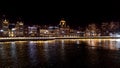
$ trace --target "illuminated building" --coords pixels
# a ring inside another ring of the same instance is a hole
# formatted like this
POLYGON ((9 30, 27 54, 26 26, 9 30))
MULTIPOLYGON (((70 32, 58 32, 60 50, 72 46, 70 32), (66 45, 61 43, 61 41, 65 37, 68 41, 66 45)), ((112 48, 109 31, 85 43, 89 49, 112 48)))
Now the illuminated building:
POLYGON ((16 35, 16 28, 12 28, 9 32, 9 37, 15 37, 16 35))
POLYGON ((8 37, 9 35, 9 24, 8 19, 7 21, 6 19, 2 21, 2 33, 3 31, 2 36, 4 37, 8 37))
POLYGON ((60 36, 70 35, 70 28, 67 24, 66 26, 66 21, 62 18, 59 24, 60 28, 59 26, 59 30, 60 36))
POLYGON ((30 27, 29 25, 28 30, 28 35, 33 37, 38 35, 37 31, 37 27, 35 26, 30 27))
POLYGON ((40 26, 39 31, 39 36, 43 36, 41 37, 45 36, 49 36, 49 33, 48 26, 45 25, 43 26, 44 25, 40 26))
POLYGON ((24 36, 27 37, 29 36, 28 27, 26 24, 24 27, 24 36))
POLYGON ((55 26, 49 26, 48 28, 50 36, 58 36, 59 34, 59 27, 55 26))
POLYGON ((9 26, 9 37, 15 37, 16 35, 16 31, 15 24, 14 23, 10 23, 9 26))
POLYGON ((67 27, 66 26, 66 21, 62 18, 59 24, 61 28, 67 27))
POLYGON ((48 29, 40 29, 40 36, 49 36, 49 32, 50 33, 48 29))
POLYGON ((0 35, 1 37, 3 32, 2 27, 2 23, 0 19, 0 35))
POLYGON ((16 27, 16 36, 20 37, 18 36, 24 36, 24 23, 23 22, 19 22, 19 20, 16 24, 15 29, 16 27))

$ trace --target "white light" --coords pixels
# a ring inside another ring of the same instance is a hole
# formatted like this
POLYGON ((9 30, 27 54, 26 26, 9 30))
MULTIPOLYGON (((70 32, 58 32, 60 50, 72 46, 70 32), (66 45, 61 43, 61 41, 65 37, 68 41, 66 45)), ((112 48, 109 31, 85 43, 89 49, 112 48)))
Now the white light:
POLYGON ((12 31, 15 31, 17 29, 13 28, 12 27, 12 31))
POLYGON ((116 37, 120 37, 120 34, 117 33, 113 35, 116 37))
POLYGON ((54 27, 50 26, 49 29, 50 27, 50 29, 54 27))
POLYGON ((80 33, 78 30, 77 33, 80 33))
POLYGON ((120 41, 120 39, 116 39, 116 41, 120 41))
POLYGON ((3 32, 5 30, 0 30, 0 32, 3 32))
POLYGON ((62 33, 65 33, 63 30, 62 33))

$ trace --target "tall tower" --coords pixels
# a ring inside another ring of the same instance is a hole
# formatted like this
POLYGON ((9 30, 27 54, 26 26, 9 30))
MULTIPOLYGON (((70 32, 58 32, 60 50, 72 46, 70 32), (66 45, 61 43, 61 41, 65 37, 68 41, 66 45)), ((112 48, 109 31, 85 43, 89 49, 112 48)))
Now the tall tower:
POLYGON ((61 28, 67 27, 66 26, 66 20, 65 22, 64 18, 62 18, 59 24, 61 28))
POLYGON ((2 21, 2 24, 3 36, 9 36, 9 24, 8 19, 7 21, 6 19, 2 21))

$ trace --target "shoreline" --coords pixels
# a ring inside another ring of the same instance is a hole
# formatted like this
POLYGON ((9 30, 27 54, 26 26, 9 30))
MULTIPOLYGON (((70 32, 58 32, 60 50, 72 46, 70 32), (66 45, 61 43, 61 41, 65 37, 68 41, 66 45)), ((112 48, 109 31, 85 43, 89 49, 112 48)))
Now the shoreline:
POLYGON ((62 39, 120 39, 120 37, 115 37, 105 36, 101 36, 99 37, 0 37, 0 41, 34 41, 45 40, 49 40, 62 39))

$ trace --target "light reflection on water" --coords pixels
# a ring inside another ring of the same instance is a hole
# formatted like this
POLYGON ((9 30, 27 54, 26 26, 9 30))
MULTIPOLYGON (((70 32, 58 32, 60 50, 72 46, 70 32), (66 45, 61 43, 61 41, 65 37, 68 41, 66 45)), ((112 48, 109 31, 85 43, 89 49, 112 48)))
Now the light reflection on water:
POLYGON ((49 50, 48 46, 49 48, 48 41, 45 41, 44 46, 44 50, 45 54, 44 52, 45 56, 47 62, 49 59, 49 50))
POLYGON ((11 42, 11 48, 10 46, 11 50, 10 49, 11 53, 11 59, 13 59, 11 63, 13 63, 13 66, 16 67, 18 66, 18 62, 16 50, 16 46, 15 42, 11 42))
POLYGON ((97 67, 97 66, 101 68, 105 66, 101 66, 104 65, 106 66, 104 67, 120 67, 120 58, 119 60, 120 54, 119 50, 120 48, 120 39, 58 39, 57 40, 39 41, 20 41, 4 42, 0 42, 0 68, 34 68, 36 67, 41 68, 54 68, 52 67, 59 68, 65 68, 69 67, 74 68, 78 68, 84 66, 89 68, 90 67, 97 67), (88 45, 84 47, 84 45, 88 45), (114 66, 109 66, 112 65, 114 66))
POLYGON ((120 39, 89 39, 84 41, 87 42, 89 46, 96 46, 94 47, 98 46, 102 47, 113 50, 119 50, 120 48, 120 39))

